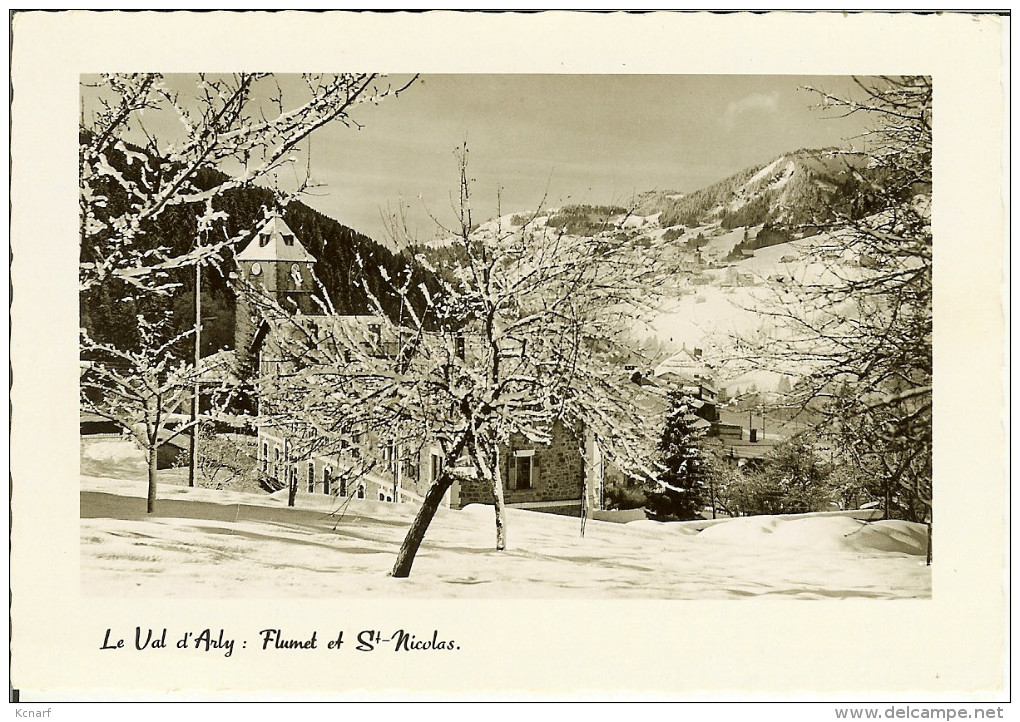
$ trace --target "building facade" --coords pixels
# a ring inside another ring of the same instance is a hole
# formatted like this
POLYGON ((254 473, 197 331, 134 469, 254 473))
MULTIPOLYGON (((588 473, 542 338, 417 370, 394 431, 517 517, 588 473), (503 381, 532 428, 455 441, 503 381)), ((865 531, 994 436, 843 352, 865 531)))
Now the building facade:
MULTIPOLYGON (((458 509, 471 503, 493 504, 491 483, 472 478, 465 463, 444 458, 439 445, 424 439, 405 449, 383 444, 369 432, 355 438, 327 443, 292 425, 279 422, 259 403, 258 444, 258 471, 272 489, 296 485, 298 494, 336 495, 393 503, 418 503, 449 463, 460 467, 456 480, 444 499, 444 505, 458 509)), ((316 261, 279 217, 272 217, 245 249, 236 255, 238 277, 254 298, 238 300, 235 343, 239 358, 257 366, 262 381, 292 372, 288 365, 294 362, 284 351, 287 333, 300 332, 304 338, 314 338, 318 329, 343 327, 345 335, 356 334, 367 347, 385 356, 391 346, 382 335, 383 319, 371 316, 324 316, 315 314, 313 270, 316 261), (259 294, 296 313, 291 324, 271 324, 259 316, 257 298, 259 294)), ((583 496, 588 493, 588 508, 602 508, 602 460, 594 439, 580 439, 559 423, 553 428, 551 444, 541 445, 515 437, 501 452, 504 498, 508 506, 561 511, 581 510, 583 496)), ((465 343, 461 340, 456 353, 463 358, 465 343)))

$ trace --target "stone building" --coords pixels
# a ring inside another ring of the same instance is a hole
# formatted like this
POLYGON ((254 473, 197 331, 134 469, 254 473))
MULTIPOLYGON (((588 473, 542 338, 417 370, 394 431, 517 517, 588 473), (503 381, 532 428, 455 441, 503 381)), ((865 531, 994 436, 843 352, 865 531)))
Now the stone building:
MULTIPOLYGON (((281 349, 288 333, 299 333, 304 339, 314 338, 319 331, 343 329, 346 336, 358 336, 373 355, 388 356, 396 346, 383 336, 384 320, 368 315, 317 316, 313 299, 315 258, 310 255, 280 217, 274 216, 263 226, 248 246, 236 256, 238 277, 247 287, 252 297, 238 300, 235 345, 239 360, 256 365, 263 380, 291 372, 287 365, 293 363, 281 349), (259 316, 256 299, 261 294, 296 313, 289 323, 269 323, 259 316)), ((447 464, 461 465, 461 461, 445 459, 438 445, 424 438, 412 450, 381 445, 371 433, 328 445, 291 425, 274 422, 272 414, 259 403, 258 462, 261 475, 273 486, 281 487, 296 481, 298 493, 351 496, 385 502, 419 502, 447 464)), ((504 497, 508 506, 569 512, 580 509, 583 493, 589 492, 588 509, 602 508, 602 462, 597 444, 590 437, 582 442, 560 423, 553 428, 551 444, 541 446, 517 437, 501 451, 504 497)), ((461 472, 443 502, 454 509, 473 503, 492 504, 494 500, 490 485, 461 472)), ((459 343, 457 354, 463 357, 465 342, 459 343)))
MULTIPOLYGON (((557 422, 552 431, 550 444, 537 444, 517 435, 512 440, 510 446, 500 448, 500 472, 503 483, 505 503, 511 507, 565 511, 580 507, 587 477, 593 501, 601 501, 602 469, 593 443, 587 453, 582 453, 581 440, 561 423, 557 422)), ((458 498, 460 505, 472 503, 493 503, 492 492, 488 484, 476 479, 460 483, 458 498)))
POLYGON ((307 314, 314 313, 313 294, 315 290, 314 267, 316 260, 303 246, 280 215, 272 215, 248 245, 235 256, 237 280, 249 291, 238 298, 235 317, 235 349, 239 365, 248 365, 254 360, 251 354, 255 333, 263 320, 256 306, 261 293, 276 301, 284 308, 307 314))

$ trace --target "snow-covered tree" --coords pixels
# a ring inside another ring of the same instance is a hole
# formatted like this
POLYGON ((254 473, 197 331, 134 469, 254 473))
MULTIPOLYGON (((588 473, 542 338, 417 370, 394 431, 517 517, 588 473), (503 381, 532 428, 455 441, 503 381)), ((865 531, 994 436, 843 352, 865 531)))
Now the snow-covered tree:
MULTIPOLYGON (((140 315, 136 318, 140 341, 135 349, 125 349, 94 341, 82 330, 81 355, 80 401, 82 409, 114 422, 132 437, 145 454, 148 468, 147 513, 155 510, 157 458, 159 448, 180 434, 189 433, 202 418, 192 421, 184 408, 191 396, 196 373, 195 367, 180 359, 176 346, 189 334, 173 336, 168 333, 169 318, 162 314, 152 321, 140 315)), ((208 363, 200 372, 209 380, 221 372, 214 363, 208 363)), ((210 388, 208 398, 219 398, 223 404, 229 399, 229 391, 224 384, 221 395, 210 388)))
POLYGON ((843 275, 836 287, 820 297, 835 307, 852 306, 856 312, 841 324, 820 326, 830 359, 845 369, 816 372, 814 386, 841 390, 831 395, 828 410, 835 427, 852 441, 865 464, 876 470, 889 496, 900 497, 899 515, 913 521, 931 521, 932 282, 933 242, 931 229, 932 157, 932 83, 930 77, 905 77, 862 83, 865 99, 855 101, 824 96, 826 105, 872 116, 877 124, 865 141, 869 168, 860 203, 868 212, 859 218, 847 218, 834 236, 841 252, 857 257, 860 273, 843 275))
MULTIPOLYGON (((278 177, 281 168, 298 160, 299 144, 328 122, 359 126, 352 114, 356 106, 375 103, 403 91, 376 74, 276 76, 264 73, 176 75, 135 73, 88 76, 82 84, 79 142, 80 190, 80 245, 79 288, 84 292, 96 289, 118 324, 116 334, 105 328, 82 333, 81 355, 87 369, 82 378, 82 402, 93 411, 129 428, 150 457, 149 512, 155 500, 155 449, 195 423, 177 418, 192 373, 175 347, 183 336, 173 337, 165 317, 151 323, 154 295, 167 296, 181 284, 184 267, 216 267, 224 257, 224 250, 244 240, 253 229, 239 228, 227 213, 226 193, 278 177), (196 229, 193 246, 184 249, 170 242, 182 225, 196 229), (128 308, 140 308, 137 330, 128 308)), ((291 191, 276 190, 285 200, 314 184, 307 174, 291 191)))
POLYGON ((112 277, 147 290, 166 290, 172 286, 171 270, 204 262, 220 262, 224 249, 240 242, 251 229, 230 235, 224 222, 202 243, 185 252, 173 251, 160 239, 159 226, 165 217, 200 216, 212 201, 227 192, 277 175, 280 168, 297 160, 298 145, 317 129, 332 122, 358 126, 351 114, 357 105, 373 104, 402 91, 375 74, 308 75, 279 77, 264 73, 173 75, 134 73, 89 77, 82 84, 82 113, 79 135, 80 194, 80 289, 87 289, 112 277))
POLYGON ((876 475, 883 485, 887 512, 915 521, 931 521, 932 395, 932 234, 931 230, 932 156, 932 80, 927 76, 861 79, 855 98, 840 98, 821 92, 823 107, 851 114, 864 114, 872 120, 872 130, 857 140, 859 151, 832 151, 846 156, 859 191, 845 209, 835 210, 836 221, 825 225, 812 260, 825 266, 825 274, 777 289, 778 301, 771 313, 780 329, 765 344, 752 347, 753 355, 765 364, 798 374, 802 380, 792 392, 800 401, 823 413, 829 431, 854 453, 858 466, 876 475))
POLYGON ((658 520, 691 520, 697 518, 706 501, 707 491, 708 460, 702 446, 705 433, 691 403, 691 397, 681 391, 673 391, 668 394, 669 407, 658 448, 660 470, 656 479, 656 489, 647 496, 646 508, 651 518, 658 520))
MULTIPOLYGON (((554 425, 561 424, 578 439, 578 453, 585 453, 585 439, 597 439, 607 458, 649 478, 656 420, 639 403, 639 389, 622 369, 623 339, 661 270, 646 250, 614 237, 611 224, 594 236, 579 237, 545 226, 538 214, 514 221, 495 220, 474 228, 466 148, 460 150, 461 172, 457 228, 453 229, 441 265, 422 252, 401 278, 387 279, 401 301, 399 314, 389 318, 376 297, 373 320, 359 323, 330 313, 312 319, 278 317, 295 331, 281 334, 295 363, 285 379, 277 378, 275 392, 286 404, 261 394, 283 418, 289 414, 321 436, 338 439, 356 434, 374 438, 376 445, 413 456, 428 443, 438 444, 445 460, 405 538, 392 575, 407 576, 426 531, 443 498, 458 476, 487 482, 494 497, 497 550, 507 548, 507 530, 500 453, 515 435, 539 444, 550 442, 554 425)), ((365 275, 385 271, 365 267, 365 275)))

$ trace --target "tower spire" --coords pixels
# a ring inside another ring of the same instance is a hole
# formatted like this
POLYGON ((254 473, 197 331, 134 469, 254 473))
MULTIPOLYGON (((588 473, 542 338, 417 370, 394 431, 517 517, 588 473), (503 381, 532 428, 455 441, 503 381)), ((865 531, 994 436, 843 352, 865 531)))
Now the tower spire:
POLYGON ((311 297, 315 290, 314 273, 315 257, 308 252, 284 220, 281 213, 273 211, 246 247, 235 256, 240 289, 237 305, 235 328, 235 349, 238 359, 244 362, 250 361, 250 350, 258 327, 262 322, 254 296, 277 303, 285 310, 295 313, 313 314, 314 304, 311 297))

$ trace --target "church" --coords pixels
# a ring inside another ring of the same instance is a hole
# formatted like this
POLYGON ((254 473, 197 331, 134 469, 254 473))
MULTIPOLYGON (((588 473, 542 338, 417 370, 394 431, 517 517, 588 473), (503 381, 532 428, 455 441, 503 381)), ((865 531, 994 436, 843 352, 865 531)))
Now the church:
MULTIPOLYGON (((382 337, 383 320, 370 315, 324 315, 322 305, 316 302, 315 257, 310 254, 279 214, 270 217, 246 247, 235 255, 237 280, 252 293, 242 293, 236 305, 235 348, 239 365, 258 369, 259 387, 289 370, 280 346, 287 333, 306 332, 320 325, 339 325, 386 353, 387 339, 382 337), (263 294, 294 314, 288 324, 272 323, 259 310, 257 298, 263 294)), ((413 452, 377 444, 370 433, 331 448, 272 418, 260 401, 258 417, 258 462, 260 475, 278 488, 296 487, 298 494, 337 495, 388 502, 419 502, 450 460, 444 459, 438 444, 422 440, 413 452)), ((580 513, 583 495, 588 494, 588 509, 601 509, 603 469, 597 444, 591 439, 579 440, 559 423, 553 430, 552 443, 544 446, 516 437, 501 453, 503 460, 504 497, 508 506, 571 514, 580 513)), ((493 494, 487 483, 469 478, 456 481, 443 500, 446 507, 459 508, 471 503, 493 504, 493 494)))

